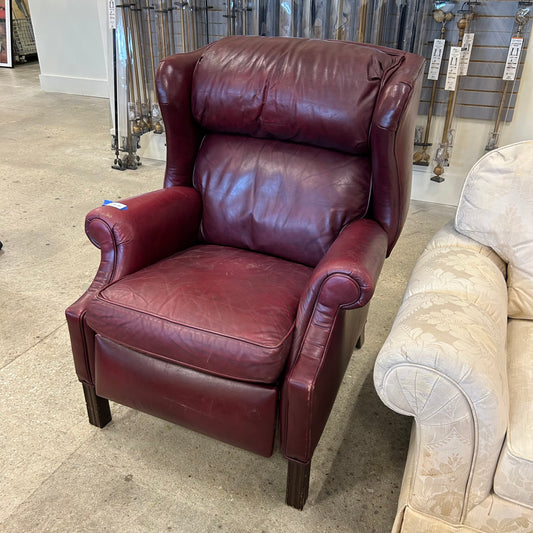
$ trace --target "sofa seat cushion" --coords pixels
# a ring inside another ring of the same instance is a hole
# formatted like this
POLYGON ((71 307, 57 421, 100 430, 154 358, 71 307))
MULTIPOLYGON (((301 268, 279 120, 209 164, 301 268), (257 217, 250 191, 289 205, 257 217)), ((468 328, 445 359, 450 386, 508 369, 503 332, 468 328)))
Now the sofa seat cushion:
POLYGON ((508 354, 508 374, 510 399, 509 420, 509 426, 504 447, 501 454, 494 481, 494 491, 501 497, 521 504, 533 509, 533 321, 525 320, 510 320, 508 328, 507 348, 508 354))
POLYGON ((525 141, 500 148, 482 157, 471 169, 466 179, 456 214, 455 226, 459 232, 494 249, 508 264, 508 284, 509 316, 515 318, 533 319, 533 141, 525 141))
POLYGON ((195 246, 121 279, 100 291, 87 310, 87 322, 94 331, 116 342, 158 358, 216 375, 239 380, 263 383, 275 383, 283 370, 291 344, 295 318, 301 294, 312 272, 310 268, 299 264, 249 251, 213 245, 195 246))

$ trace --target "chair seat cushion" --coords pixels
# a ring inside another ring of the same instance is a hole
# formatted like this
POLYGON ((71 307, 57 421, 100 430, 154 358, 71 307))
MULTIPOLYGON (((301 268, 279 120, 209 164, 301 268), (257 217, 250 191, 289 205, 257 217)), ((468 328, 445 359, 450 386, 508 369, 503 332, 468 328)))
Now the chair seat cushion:
POLYGON ((521 504, 533 509, 533 320, 509 320, 507 343, 508 362, 509 400, 510 404, 509 413, 509 426, 505 442, 497 468, 494 483, 494 491, 501 497, 521 504))
POLYGON ((240 249, 213 245, 201 245, 190 248, 124 278, 102 290, 88 307, 87 322, 92 329, 107 338, 155 357, 220 376, 259 383, 273 383, 281 375, 291 344, 293 329, 300 296, 312 272, 311 268, 278 258, 240 249))

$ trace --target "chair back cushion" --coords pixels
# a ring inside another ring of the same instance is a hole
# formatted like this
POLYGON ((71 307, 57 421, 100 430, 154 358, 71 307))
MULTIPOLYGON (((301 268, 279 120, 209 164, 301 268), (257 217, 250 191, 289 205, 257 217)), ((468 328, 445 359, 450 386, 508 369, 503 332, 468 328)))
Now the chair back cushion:
POLYGON ((467 176, 457 211, 455 224, 457 231, 493 249, 508 263, 507 272, 508 296, 508 315, 513 318, 533 319, 533 141, 525 141, 503 147, 488 153, 477 162, 467 176))
POLYGON ((366 214, 370 195, 370 163, 368 158, 292 143, 221 134, 208 134, 204 140, 199 152, 194 172, 194 187, 201 192, 203 200, 202 237, 207 242, 248 249, 270 254, 314 267, 322 257, 345 224, 366 214))
POLYGON ((204 241, 263 252, 311 266, 315 266, 346 224, 366 215, 371 195, 372 170, 369 154, 369 135, 374 109, 384 78, 404 60, 401 56, 390 55, 378 49, 339 42, 286 38, 237 37, 225 39, 207 47, 195 69, 192 83, 191 106, 193 116, 206 133, 196 158, 193 186, 202 193, 204 211, 201 229, 204 241))
POLYGON ((192 87, 192 112, 195 119, 207 130, 298 142, 355 154, 366 154, 369 149, 369 131, 376 101, 383 81, 389 71, 403 62, 402 56, 393 56, 375 48, 355 46, 351 43, 288 38, 232 37, 215 43, 206 50, 195 69, 192 87))

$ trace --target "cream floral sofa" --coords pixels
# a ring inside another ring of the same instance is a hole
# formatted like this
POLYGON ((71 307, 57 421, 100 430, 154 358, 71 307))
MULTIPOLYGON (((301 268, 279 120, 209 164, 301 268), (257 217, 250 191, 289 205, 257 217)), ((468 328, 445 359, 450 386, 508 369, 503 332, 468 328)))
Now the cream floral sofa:
POLYGON ((533 533, 533 140, 502 147, 485 155, 468 173, 455 219, 438 232, 429 243, 415 266, 391 332, 376 360, 374 378, 377 391, 384 403, 399 413, 415 417, 394 531, 419 533, 448 532, 533 533))

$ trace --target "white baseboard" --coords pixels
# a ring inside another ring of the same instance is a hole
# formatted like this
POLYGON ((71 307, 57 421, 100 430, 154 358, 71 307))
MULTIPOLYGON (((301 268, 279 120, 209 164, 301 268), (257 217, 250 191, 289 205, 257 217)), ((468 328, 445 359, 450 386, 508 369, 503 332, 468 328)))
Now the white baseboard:
POLYGON ((57 92, 62 93, 96 97, 109 98, 109 88, 107 79, 96 79, 72 77, 45 74, 41 74, 39 78, 42 90, 46 92, 57 92))
POLYGON ((457 174, 447 168, 442 176, 445 180, 440 183, 430 180, 433 175, 432 170, 433 166, 427 167, 418 167, 414 166, 411 195, 411 199, 457 207, 464 183, 465 176, 461 174, 457 174))
POLYGON ((145 157, 150 159, 161 160, 166 160, 166 136, 152 132, 150 132, 141 136, 140 143, 140 148, 137 152, 141 159, 145 157))

